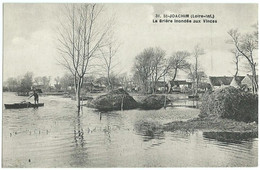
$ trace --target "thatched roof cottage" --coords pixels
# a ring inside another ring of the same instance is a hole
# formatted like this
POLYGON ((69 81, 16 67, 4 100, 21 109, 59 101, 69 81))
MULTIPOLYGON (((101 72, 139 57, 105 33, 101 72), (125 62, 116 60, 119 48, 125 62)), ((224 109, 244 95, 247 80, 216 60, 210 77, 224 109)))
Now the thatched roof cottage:
POLYGON ((221 87, 225 87, 232 86, 237 88, 241 86, 241 84, 242 80, 246 77, 244 76, 238 76, 234 77, 228 76, 220 76, 216 77, 210 76, 209 78, 210 84, 212 88, 212 89, 216 89, 221 87))

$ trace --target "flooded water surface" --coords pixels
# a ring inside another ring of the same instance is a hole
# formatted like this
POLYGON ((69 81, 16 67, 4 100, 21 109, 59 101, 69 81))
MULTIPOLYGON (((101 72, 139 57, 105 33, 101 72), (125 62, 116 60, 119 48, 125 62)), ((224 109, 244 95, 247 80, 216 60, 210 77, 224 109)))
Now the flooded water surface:
MULTIPOLYGON (((3 153, 2 159, 3 167, 208 167, 257 166, 258 154, 258 138, 245 138, 228 141, 219 140, 216 134, 204 133, 199 131, 191 133, 189 132, 166 132, 161 130, 155 131, 143 127, 153 125, 158 125, 178 120, 186 120, 196 117, 199 113, 198 109, 186 108, 170 108, 153 111, 129 110, 131 111, 118 111, 102 113, 83 106, 83 112, 77 113, 75 107, 75 102, 70 99, 54 96, 47 96, 45 97, 40 97, 40 101, 45 103, 45 107, 11 110, 13 109, 3 110, 3 153)), ((27 98, 25 97, 19 97, 12 93, 3 93, 3 103, 10 103, 19 102, 27 98)))

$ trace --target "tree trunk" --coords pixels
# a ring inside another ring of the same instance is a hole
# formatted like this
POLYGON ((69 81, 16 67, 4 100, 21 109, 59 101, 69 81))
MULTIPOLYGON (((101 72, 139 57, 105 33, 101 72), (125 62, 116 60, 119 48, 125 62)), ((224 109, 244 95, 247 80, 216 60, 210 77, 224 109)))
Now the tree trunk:
POLYGON ((198 90, 198 57, 196 57, 195 70, 196 86, 195 92, 195 96, 197 96, 198 90))
POLYGON ((156 94, 156 81, 154 81, 153 86, 153 94, 156 94))
POLYGON ((253 64, 251 65, 252 71, 252 87, 253 93, 257 93, 258 89, 257 75, 256 74, 255 64, 253 64))
POLYGON ((121 111, 123 111, 124 105, 124 99, 125 95, 123 95, 121 103, 121 111))
POLYGON ((172 80, 173 81, 174 81, 177 75, 177 73, 178 69, 176 67, 175 70, 174 76, 172 80))
MULTIPOLYGON (((166 87, 164 87, 164 96, 165 94, 164 103, 164 109, 166 109, 166 87)), ((165 80, 165 75, 164 78, 164 85, 166 83, 165 80)))
POLYGON ((80 110, 80 101, 81 87, 81 79, 80 77, 77 83, 76 94, 76 99, 78 111, 80 110))
POLYGON ((107 73, 107 79, 108 87, 108 91, 113 90, 111 83, 109 71, 107 73))
POLYGON ((153 78, 152 76, 151 89, 152 94, 155 94, 155 83, 153 78))
POLYGON ((236 59, 236 69, 235 76, 233 77, 237 77, 238 71, 238 59, 236 59))

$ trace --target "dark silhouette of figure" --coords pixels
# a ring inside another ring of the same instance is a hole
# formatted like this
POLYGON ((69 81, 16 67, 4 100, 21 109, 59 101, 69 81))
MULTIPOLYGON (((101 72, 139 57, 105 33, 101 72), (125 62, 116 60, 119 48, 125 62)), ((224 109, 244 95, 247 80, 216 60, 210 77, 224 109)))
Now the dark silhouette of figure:
POLYGON ((34 89, 33 94, 28 98, 32 98, 30 97, 34 96, 34 104, 38 103, 37 104, 39 103, 39 96, 35 90, 34 89))

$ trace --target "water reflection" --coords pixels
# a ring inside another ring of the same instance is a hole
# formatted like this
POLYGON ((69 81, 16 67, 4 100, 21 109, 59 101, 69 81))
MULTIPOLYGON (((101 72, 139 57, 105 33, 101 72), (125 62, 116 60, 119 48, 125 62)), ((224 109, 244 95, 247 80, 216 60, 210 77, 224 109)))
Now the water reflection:
POLYGON ((84 131, 82 121, 83 110, 82 110, 79 112, 75 113, 74 126, 74 140, 73 153, 70 155, 72 156, 71 165, 74 167, 84 167, 85 164, 86 166, 87 160, 87 151, 85 147, 84 131))
POLYGON ((153 139, 163 140, 165 135, 164 136, 164 131, 160 128, 159 128, 157 124, 152 122, 137 122, 135 125, 135 127, 137 134, 141 135, 143 137, 143 141, 146 142, 147 142, 153 139))
POLYGON ((99 112, 99 116, 100 122, 102 119, 102 114, 103 113, 99 112))
POLYGON ((243 141, 247 141, 253 138, 257 138, 258 137, 257 133, 253 132, 242 132, 244 133, 238 132, 203 132, 203 137, 209 139, 213 139, 221 142, 234 143, 238 143, 238 144, 242 142, 243 141))
POLYGON ((77 112, 75 121, 74 132, 74 139, 76 146, 76 147, 81 146, 83 149, 84 143, 84 131, 82 127, 81 120, 80 112, 77 112))

